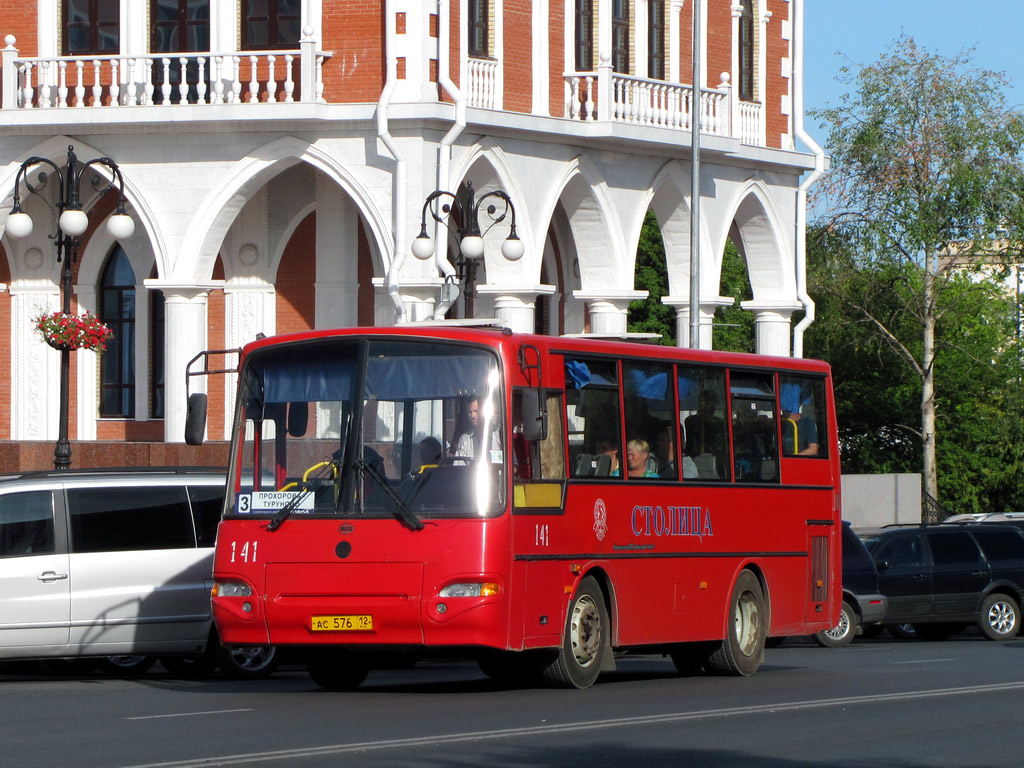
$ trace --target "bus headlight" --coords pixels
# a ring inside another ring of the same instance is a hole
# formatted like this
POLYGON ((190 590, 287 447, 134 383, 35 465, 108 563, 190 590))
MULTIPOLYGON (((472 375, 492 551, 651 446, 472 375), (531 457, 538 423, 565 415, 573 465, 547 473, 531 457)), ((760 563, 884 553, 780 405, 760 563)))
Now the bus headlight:
POLYGON ((439 596, 444 598, 461 597, 488 597, 497 596, 501 590, 497 583, 489 582, 482 583, 459 583, 446 586, 439 592, 439 596))
POLYGON ((238 581, 224 581, 215 583, 212 592, 213 597, 248 597, 252 595, 252 589, 248 584, 238 581))

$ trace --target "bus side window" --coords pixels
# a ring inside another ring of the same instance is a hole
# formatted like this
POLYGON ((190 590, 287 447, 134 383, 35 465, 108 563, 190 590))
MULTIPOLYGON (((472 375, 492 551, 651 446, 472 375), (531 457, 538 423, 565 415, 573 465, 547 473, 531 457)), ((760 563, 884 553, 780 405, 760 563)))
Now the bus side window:
POLYGON ((600 476, 605 477, 621 477, 624 457, 621 443, 618 377, 616 363, 608 361, 581 360, 566 358, 566 398, 565 407, 570 455, 572 477, 600 476))
POLYGON ((825 380, 802 376, 780 375, 779 400, 781 419, 782 456, 824 458, 828 456, 826 415, 825 406, 825 380))
POLYGON ((522 390, 514 390, 512 398, 512 457, 514 477, 521 480, 532 479, 561 479, 565 477, 565 467, 562 419, 562 403, 561 394, 554 392, 545 393, 546 405, 548 416, 548 432, 545 439, 537 441, 529 441, 524 438, 522 426, 523 411, 522 404, 522 390))

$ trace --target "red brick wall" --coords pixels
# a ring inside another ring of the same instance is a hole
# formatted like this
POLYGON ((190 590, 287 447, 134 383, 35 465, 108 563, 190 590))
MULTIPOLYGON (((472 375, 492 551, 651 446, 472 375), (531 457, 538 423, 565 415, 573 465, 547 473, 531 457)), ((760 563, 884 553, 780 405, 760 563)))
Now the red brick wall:
MULTIPOLYGON (((721 72, 731 72, 732 62, 732 25, 731 2, 712 1, 707 4, 707 26, 705 30, 707 41, 706 65, 703 73, 704 81, 702 88, 718 88, 721 72)), ((682 16, 690 16, 688 3, 684 8, 682 16)), ((681 79, 685 80, 690 79, 681 70, 681 79)), ((689 34, 687 34, 687 45, 692 48, 689 34)), ((692 63, 691 68, 688 72, 692 72, 692 63)))
POLYGON ((314 285, 316 277, 316 214, 311 212, 296 229, 286 247, 275 280, 276 292, 277 333, 289 333, 310 330, 315 327, 315 294, 314 285))
POLYGON ((566 53, 564 40, 565 26, 565 10, 557 3, 550 3, 549 8, 549 17, 548 22, 549 36, 548 40, 549 50, 549 105, 550 115, 554 117, 563 117, 565 110, 565 81, 563 75, 567 68, 565 62, 566 53))
MULTIPOLYGON (((182 443, 142 442, 131 443, 97 442, 72 442, 72 468, 148 466, 152 467, 175 466, 198 466, 227 467, 229 448, 228 442, 208 442, 201 446, 189 446, 182 443)), ((53 469, 54 442, 0 441, 0 473, 44 470, 53 469)))
POLYGON ((323 50, 332 51, 332 56, 324 63, 323 74, 325 87, 324 96, 328 103, 355 103, 376 102, 382 90, 385 76, 385 67, 383 59, 384 21, 383 0, 323 0, 323 50))
POLYGON ((782 0, 768 0, 768 8, 773 15, 766 27, 766 68, 765 79, 766 91, 765 100, 767 145, 773 147, 782 147, 782 135, 789 133, 789 122, 790 116, 782 113, 782 97, 790 93, 790 79, 782 76, 782 59, 790 57, 790 41, 782 39, 783 22, 789 19, 791 4, 782 0))
POLYGON ((503 52, 502 56, 504 83, 504 110, 527 113, 532 112, 532 91, 533 83, 532 62, 532 24, 531 20, 532 2, 528 0, 505 0, 503 26, 503 52))
MULTIPOLYGON (((223 349, 227 346, 225 330, 227 324, 225 295, 223 289, 210 290, 207 302, 207 343, 209 349, 223 349)), ((228 419, 225 413, 226 405, 224 391, 224 378, 218 375, 211 378, 207 388, 208 395, 207 433, 213 440, 224 436, 225 423, 228 419)), ((211 279, 222 280, 226 277, 222 259, 218 254, 211 279)), ((237 361, 237 355, 211 361, 211 368, 216 368, 233 366, 237 361)))

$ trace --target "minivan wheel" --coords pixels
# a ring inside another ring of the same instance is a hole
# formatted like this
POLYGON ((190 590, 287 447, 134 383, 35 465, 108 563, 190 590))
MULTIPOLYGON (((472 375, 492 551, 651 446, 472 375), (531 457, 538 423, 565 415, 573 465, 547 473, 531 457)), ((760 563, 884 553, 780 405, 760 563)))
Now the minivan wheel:
POLYGON ((917 638, 917 634, 912 624, 906 623, 901 624, 888 624, 886 627, 891 635, 899 639, 912 640, 917 638))
POLYGON ((835 648, 846 646, 852 641, 856 633, 857 616, 851 605, 845 599, 842 603, 838 624, 833 628, 816 633, 812 636, 816 643, 824 647, 835 648))
POLYGON ((171 656, 160 656, 159 661, 172 676, 184 678, 203 678, 216 668, 217 660, 215 655, 208 652, 203 654, 171 656))
POLYGON ((157 660, 156 656, 138 655, 119 655, 105 657, 98 660, 98 667, 103 673, 113 677, 134 677, 141 676, 153 666, 157 660))
POLYGON ((220 668, 227 676, 238 679, 262 679, 273 673, 281 662, 279 649, 271 644, 266 646, 248 646, 233 648, 221 647, 218 652, 220 668))
POLYGON ((995 593, 987 596, 982 603, 978 624, 980 630, 989 639, 998 641, 1011 639, 1017 634, 1020 624, 1020 608, 1014 599, 1006 595, 995 593))

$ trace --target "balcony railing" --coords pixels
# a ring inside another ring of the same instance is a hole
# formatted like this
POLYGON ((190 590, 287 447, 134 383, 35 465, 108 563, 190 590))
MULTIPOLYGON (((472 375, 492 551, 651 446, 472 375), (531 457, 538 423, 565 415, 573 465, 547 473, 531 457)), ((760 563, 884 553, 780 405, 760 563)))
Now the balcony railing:
MULTIPOLYGON (((690 132, 693 124, 693 87, 613 73, 610 67, 602 67, 595 71, 566 74, 566 118, 587 121, 614 121, 690 132)), ((739 138, 743 144, 765 145, 761 104, 734 101, 728 78, 724 77, 719 89, 703 89, 700 94, 700 121, 702 133, 739 138)))
POLYGON ((467 100, 468 106, 487 109, 496 109, 500 108, 497 97, 497 86, 499 69, 497 60, 487 59, 469 58, 467 68, 467 100))
POLYGON ((323 65, 329 54, 316 51, 314 40, 302 40, 299 50, 251 51, 211 53, 150 54, 137 56, 19 57, 12 37, 8 36, 7 45, 2 51, 3 77, 2 109, 58 109, 199 104, 323 102, 323 65))

